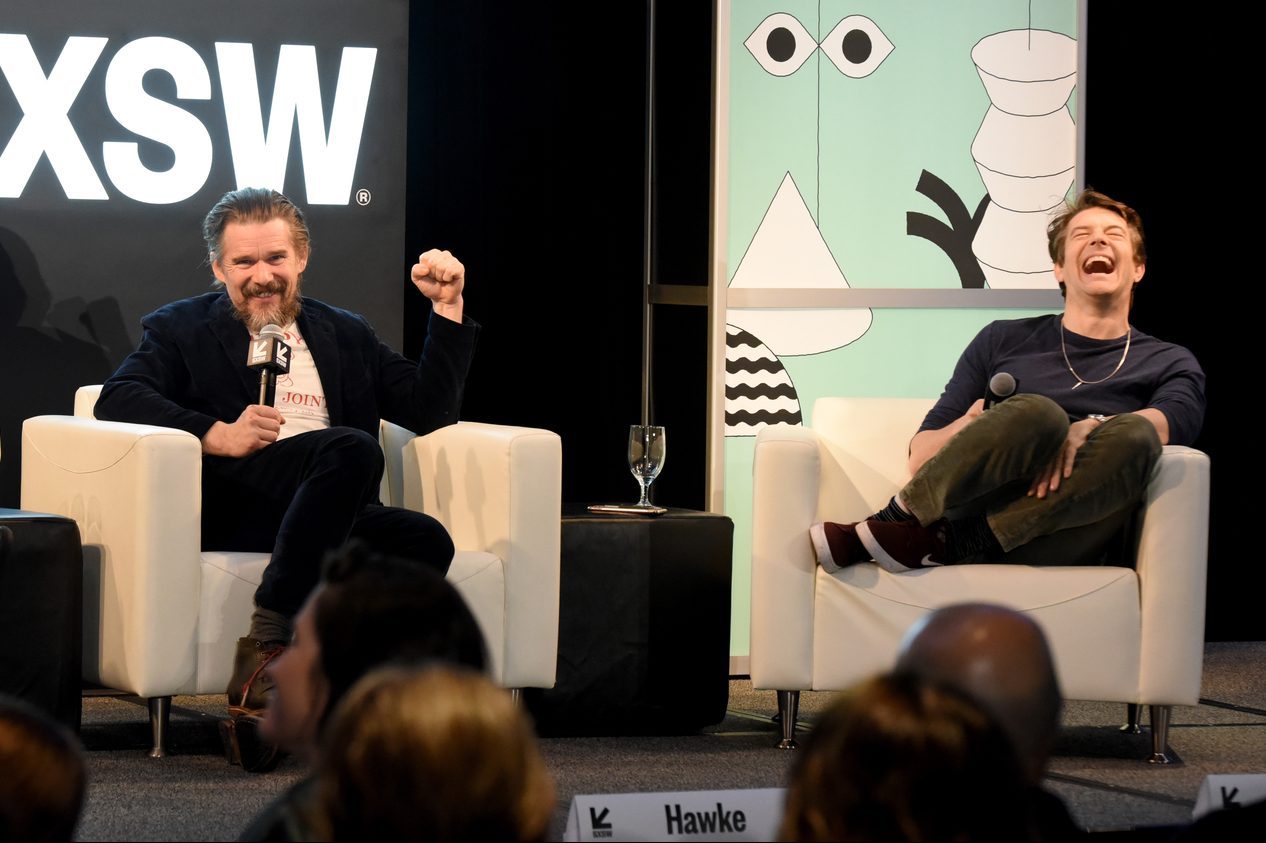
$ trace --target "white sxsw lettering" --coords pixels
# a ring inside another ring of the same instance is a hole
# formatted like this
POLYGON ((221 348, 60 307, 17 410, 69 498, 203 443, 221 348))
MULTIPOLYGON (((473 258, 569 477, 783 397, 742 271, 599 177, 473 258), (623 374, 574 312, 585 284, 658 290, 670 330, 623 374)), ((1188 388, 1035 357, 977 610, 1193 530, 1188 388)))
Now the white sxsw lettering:
POLYGON ((0 198, 19 198, 42 154, 46 154, 69 199, 108 199, 107 194, 67 116, 69 110, 109 39, 92 37, 69 37, 50 74, 46 78, 26 35, 0 34, 0 71, 6 77, 24 116, 0 156, 0 198))
POLYGON ((349 199, 377 52, 374 48, 344 48, 327 139, 316 61, 316 52, 313 46, 283 45, 280 50, 267 133, 264 128, 252 44, 216 42, 216 51, 237 186, 261 186, 283 191, 292 126, 297 116, 308 203, 315 204, 346 204, 349 199))
POLYGON ((127 43, 111 61, 105 83, 107 104, 120 125, 139 135, 166 144, 175 152, 175 163, 168 171, 152 172, 140 162, 137 142, 107 142, 103 144, 105 168, 112 182, 126 195, 138 201, 153 204, 168 204, 181 201, 193 195, 205 184, 212 165, 212 144, 206 129, 197 118, 176 106, 150 96, 143 89, 143 77, 152 69, 169 73, 176 83, 176 94, 179 99, 211 99, 211 83, 206 67, 196 52, 186 44, 169 38, 149 37, 127 43))
MULTIPOLYGON (((267 128, 264 124, 252 44, 219 42, 215 44, 231 156, 237 185, 284 188, 293 123, 297 120, 308 204, 347 204, 350 198, 377 53, 375 48, 343 48, 327 135, 314 46, 281 45, 267 128)), ((172 38, 145 37, 125 44, 112 59, 106 74, 105 95, 110 112, 124 129, 172 148, 175 160, 170 170, 155 172, 142 165, 135 141, 105 141, 102 148, 106 172, 122 194, 141 202, 164 205, 186 199, 204 186, 211 169, 213 152, 208 131, 192 113, 145 93, 142 82, 149 70, 162 70, 175 80, 178 100, 209 100, 212 92, 206 64, 191 47, 172 38)), ((0 155, 0 198, 20 198, 42 155, 46 155, 68 199, 109 199, 104 187, 67 115, 108 42, 108 38, 70 36, 47 78, 26 35, 0 34, 0 67, 24 115, 0 155)))

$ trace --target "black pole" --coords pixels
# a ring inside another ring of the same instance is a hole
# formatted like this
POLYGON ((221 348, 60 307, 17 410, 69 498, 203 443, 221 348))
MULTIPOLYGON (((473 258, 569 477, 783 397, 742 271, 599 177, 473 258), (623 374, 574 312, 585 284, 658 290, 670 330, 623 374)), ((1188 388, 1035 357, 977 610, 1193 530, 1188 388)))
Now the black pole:
POLYGON ((647 74, 646 78, 644 196, 643 313, 643 337, 641 425, 651 424, 652 357, 652 241, 653 237, 652 220, 653 194, 655 78, 655 0, 647 0, 647 74))

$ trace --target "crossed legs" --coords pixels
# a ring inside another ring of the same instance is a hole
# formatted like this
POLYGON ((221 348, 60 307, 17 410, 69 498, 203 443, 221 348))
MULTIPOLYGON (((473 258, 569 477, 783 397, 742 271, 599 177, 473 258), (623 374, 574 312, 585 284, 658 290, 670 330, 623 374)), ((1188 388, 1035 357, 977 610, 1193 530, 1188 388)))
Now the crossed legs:
POLYGON ((1073 473, 1054 491, 1041 498, 1027 494, 1032 482, 1057 454, 1067 435, 1069 423, 1065 412, 1051 400, 1037 395, 1018 395, 989 410, 955 436, 915 474, 897 495, 914 519, 902 525, 870 520, 852 525, 814 525, 814 544, 820 560, 827 569, 873 558, 889 570, 899 571, 931 564, 952 564, 970 561, 1021 562, 1028 564, 1091 564, 1097 561, 1106 543, 1127 520, 1141 498, 1161 448, 1154 427, 1135 413, 1115 416, 1094 429, 1076 456, 1073 473))

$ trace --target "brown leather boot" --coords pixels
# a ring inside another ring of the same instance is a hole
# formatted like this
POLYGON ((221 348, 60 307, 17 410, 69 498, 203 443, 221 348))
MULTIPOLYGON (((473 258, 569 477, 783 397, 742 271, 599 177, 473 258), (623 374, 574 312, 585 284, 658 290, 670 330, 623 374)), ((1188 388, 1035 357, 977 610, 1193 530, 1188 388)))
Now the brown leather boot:
POLYGON ((251 637, 238 638, 233 671, 226 691, 229 714, 235 717, 246 715, 258 716, 263 712, 269 695, 274 685, 273 681, 265 669, 269 663, 284 651, 285 645, 278 642, 265 643, 251 637))
POLYGON ((259 734, 260 717, 247 714, 219 721, 219 730, 227 760, 232 765, 239 765, 248 772, 263 773, 273 770, 286 755, 279 747, 262 739, 259 734))
POLYGON ((284 755, 277 746, 266 742, 257 734, 260 720, 274 684, 265 667, 285 650, 285 646, 277 642, 265 643, 251 637, 241 637, 237 642, 233 672, 226 690, 230 719, 221 721, 218 727, 229 764, 240 765, 249 772, 267 772, 275 768, 284 755))

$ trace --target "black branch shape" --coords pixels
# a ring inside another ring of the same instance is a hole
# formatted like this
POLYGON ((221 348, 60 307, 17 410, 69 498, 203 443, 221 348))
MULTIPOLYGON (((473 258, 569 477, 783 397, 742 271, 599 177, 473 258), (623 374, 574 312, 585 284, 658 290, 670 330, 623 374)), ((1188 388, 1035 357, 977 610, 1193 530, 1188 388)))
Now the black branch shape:
POLYGON ((981 199, 974 214, 969 215, 966 206, 954 190, 940 178, 923 169, 916 188, 917 192, 934 202, 946 216, 949 225, 926 214, 911 211, 907 213, 907 234, 926 239, 941 248, 950 259, 959 275, 961 287, 965 289, 984 289, 985 276, 972 251, 972 242, 979 227, 989 200, 988 193, 981 199))

